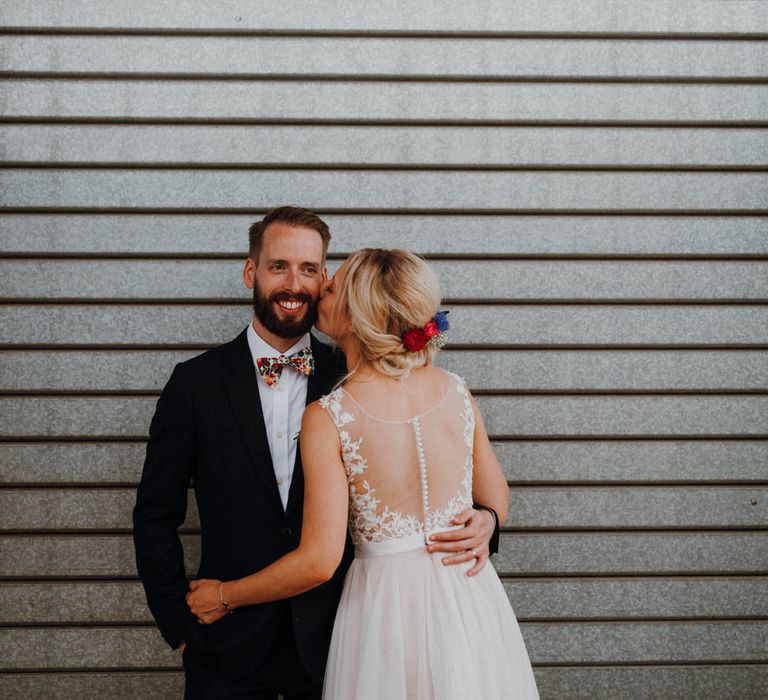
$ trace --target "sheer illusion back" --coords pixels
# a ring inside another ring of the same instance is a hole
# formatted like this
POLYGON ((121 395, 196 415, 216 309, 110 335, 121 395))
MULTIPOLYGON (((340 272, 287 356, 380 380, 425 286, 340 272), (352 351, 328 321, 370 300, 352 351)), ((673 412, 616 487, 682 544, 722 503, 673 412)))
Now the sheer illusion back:
POLYGON ((450 529, 452 517, 472 505, 472 459, 474 416, 468 391, 462 379, 446 371, 447 387, 442 398, 424 412, 398 421, 384 420, 373 415, 373 408, 365 409, 349 392, 340 387, 320 401, 329 413, 339 433, 343 461, 349 484, 349 530, 354 543, 359 545, 419 535, 426 539, 433 531, 450 529))

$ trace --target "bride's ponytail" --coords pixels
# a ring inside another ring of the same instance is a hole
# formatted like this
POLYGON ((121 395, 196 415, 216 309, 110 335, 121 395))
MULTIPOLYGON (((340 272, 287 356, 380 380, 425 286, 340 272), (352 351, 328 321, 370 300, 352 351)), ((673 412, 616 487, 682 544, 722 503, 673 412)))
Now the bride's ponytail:
POLYGON ((419 349, 409 349, 402 343, 407 331, 423 328, 437 313, 441 299, 439 283, 432 269, 423 259, 409 252, 397 249, 367 249, 358 251, 348 258, 343 279, 337 292, 341 301, 339 311, 349 319, 351 330, 359 345, 362 361, 388 376, 400 378, 406 376, 413 369, 425 366, 431 363, 437 350, 436 343, 427 343, 419 349))

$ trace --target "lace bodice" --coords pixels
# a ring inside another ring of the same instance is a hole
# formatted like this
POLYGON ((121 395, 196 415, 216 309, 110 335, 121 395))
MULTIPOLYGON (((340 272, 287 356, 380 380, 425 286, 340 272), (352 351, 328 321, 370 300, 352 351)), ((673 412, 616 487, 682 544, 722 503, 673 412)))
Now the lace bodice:
POLYGON ((339 433, 342 457, 349 485, 349 530, 354 543, 377 542, 418 534, 428 535, 434 531, 448 529, 455 514, 472 505, 472 460, 474 417, 468 391, 463 380, 447 371, 448 385, 444 397, 426 412, 402 421, 385 421, 370 415, 343 387, 320 399, 320 405, 328 411, 339 433))

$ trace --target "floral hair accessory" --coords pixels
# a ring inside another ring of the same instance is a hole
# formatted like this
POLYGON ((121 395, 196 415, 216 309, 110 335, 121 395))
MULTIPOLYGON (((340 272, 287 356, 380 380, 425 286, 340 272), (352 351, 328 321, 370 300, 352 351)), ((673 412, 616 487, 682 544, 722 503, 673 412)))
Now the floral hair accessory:
POLYGON ((402 338, 403 345, 409 352, 418 352, 422 350, 429 344, 438 351, 444 345, 447 339, 446 333, 450 327, 447 317, 448 311, 440 311, 422 328, 416 328, 406 331, 402 338))

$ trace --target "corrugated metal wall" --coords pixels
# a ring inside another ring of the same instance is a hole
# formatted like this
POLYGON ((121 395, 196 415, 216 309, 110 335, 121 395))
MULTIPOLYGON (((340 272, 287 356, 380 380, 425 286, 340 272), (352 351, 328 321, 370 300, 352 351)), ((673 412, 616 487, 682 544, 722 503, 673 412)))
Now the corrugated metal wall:
MULTIPOLYGON (((768 7, 765 2, 580 0, 354 3, 308 2, 14 2, 0 6, 0 183, 2 276, 0 280, 0 480, 0 697, 178 697, 179 663, 152 626, 134 570, 129 518, 153 404, 174 363, 235 335, 249 319, 249 299, 238 278, 249 223, 272 205, 293 202, 318 209, 332 223, 334 259, 364 245, 403 246, 429 255, 440 274, 455 330, 443 363, 466 376, 477 395, 513 488, 510 517, 497 563, 522 624, 544 698, 758 698, 768 683, 768 543, 766 536, 768 489, 768 224, 768 7)), ((195 560, 194 520, 186 536, 190 562, 195 560)))

